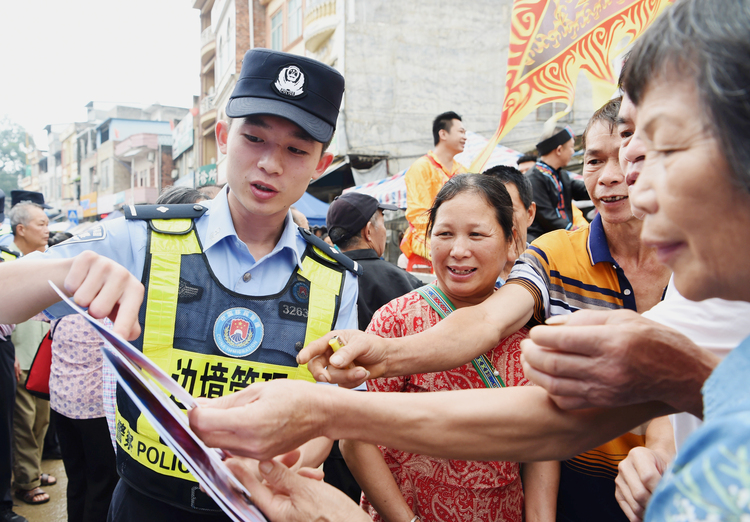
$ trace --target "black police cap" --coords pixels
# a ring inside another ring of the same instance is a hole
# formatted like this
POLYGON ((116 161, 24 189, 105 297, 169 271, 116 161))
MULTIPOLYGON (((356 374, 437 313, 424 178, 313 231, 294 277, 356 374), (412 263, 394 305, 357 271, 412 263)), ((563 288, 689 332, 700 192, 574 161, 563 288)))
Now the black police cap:
POLYGON ((244 57, 239 79, 227 105, 226 112, 227 116, 235 118, 266 114, 285 118, 298 125, 307 132, 317 141, 327 143, 333 135, 344 90, 344 78, 338 71, 320 62, 305 57, 259 48, 248 51, 244 57))

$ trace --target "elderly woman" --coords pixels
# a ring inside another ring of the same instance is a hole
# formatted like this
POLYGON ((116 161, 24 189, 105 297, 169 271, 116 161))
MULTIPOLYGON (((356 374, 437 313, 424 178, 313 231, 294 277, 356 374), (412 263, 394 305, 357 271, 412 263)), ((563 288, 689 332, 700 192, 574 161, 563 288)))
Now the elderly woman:
MULTIPOLYGON (((523 487, 521 483, 521 466, 515 462, 486 462, 440 459, 351 440, 341 442, 342 452, 352 473, 364 491, 362 505, 375 521, 420 520, 424 522, 457 521, 521 521, 526 507, 526 521, 554 520, 558 468, 555 463, 531 463, 523 466, 523 487)), ((437 279, 436 284, 429 285, 395 299, 378 310, 366 331, 384 337, 398 337, 415 334, 433 326, 453 310, 481 302, 494 293, 496 280, 513 252, 513 203, 502 182, 494 177, 476 174, 467 174, 453 177, 441 188, 429 212, 427 232, 430 236, 431 257, 437 279)), ((527 336, 527 330, 523 329, 500 341, 498 346, 473 361, 449 371, 376 379, 367 382, 369 391, 417 393, 491 387, 521 386, 529 384, 522 371, 520 360, 520 341, 527 336)))
MULTIPOLYGON (((673 268, 676 288, 688 299, 699 300, 714 297, 750 302, 750 271, 746 270, 750 250, 750 134, 750 3, 746 0, 727 0, 717 3, 688 0, 673 6, 646 34, 633 51, 625 79, 626 92, 637 107, 637 128, 647 148, 645 164, 631 195, 633 205, 645 213, 642 239, 657 248, 661 261, 673 268)), ((749 443, 750 433, 750 341, 749 337, 720 364, 703 386, 704 426, 686 442, 674 465, 655 494, 646 516, 647 520, 722 520, 747 518, 750 511, 749 443)))

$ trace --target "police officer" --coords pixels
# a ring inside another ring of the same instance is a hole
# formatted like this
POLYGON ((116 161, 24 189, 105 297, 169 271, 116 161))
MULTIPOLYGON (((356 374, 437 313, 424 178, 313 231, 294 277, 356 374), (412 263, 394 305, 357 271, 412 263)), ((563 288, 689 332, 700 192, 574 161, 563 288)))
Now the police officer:
MULTIPOLYGON (((216 397, 237 391, 255 382, 285 377, 313 380, 306 368, 296 364, 296 354, 306 343, 333 328, 356 328, 357 264, 294 224, 289 207, 302 196, 309 182, 323 174, 333 158, 325 149, 333 135, 344 88, 344 78, 335 70, 311 59, 258 48, 245 54, 241 74, 225 111, 231 120, 216 123, 218 148, 226 155, 227 185, 213 200, 196 205, 125 207, 126 218, 100 225, 49 250, 44 258, 70 258, 90 249, 117 262, 143 281, 146 291, 140 314, 142 333, 134 343, 195 396, 216 397)), ((205 494, 122 391, 118 390, 117 433, 117 463, 121 478, 111 504, 108 520, 163 520, 177 516, 182 521, 227 520, 205 494)), ((301 447, 301 465, 317 467, 330 450, 330 441, 321 437, 301 447)))

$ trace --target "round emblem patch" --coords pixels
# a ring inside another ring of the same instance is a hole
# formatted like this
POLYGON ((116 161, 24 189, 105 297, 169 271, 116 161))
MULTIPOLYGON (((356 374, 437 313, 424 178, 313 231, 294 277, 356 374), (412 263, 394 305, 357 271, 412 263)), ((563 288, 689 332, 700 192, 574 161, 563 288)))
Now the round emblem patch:
POLYGON ((295 300, 301 303, 306 303, 309 301, 310 289, 309 285, 301 281, 298 281, 293 284, 292 289, 292 294, 295 300))
POLYGON ((234 357, 245 357, 255 351, 261 344, 264 334, 264 327, 258 315, 251 310, 237 307, 227 310, 220 315, 215 322, 213 334, 216 345, 225 354, 234 357))
POLYGON ((279 70, 276 81, 272 85, 277 94, 294 99, 306 96, 306 77, 302 70, 297 65, 288 65, 279 70))

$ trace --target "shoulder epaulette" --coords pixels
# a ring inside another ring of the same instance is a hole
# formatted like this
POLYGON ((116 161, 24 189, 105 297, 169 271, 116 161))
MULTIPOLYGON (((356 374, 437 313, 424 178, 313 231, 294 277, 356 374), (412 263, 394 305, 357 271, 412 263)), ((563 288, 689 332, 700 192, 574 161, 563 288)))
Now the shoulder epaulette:
POLYGON ((2 251, 14 256, 15 257, 19 257, 20 255, 19 253, 8 248, 4 246, 0 245, 0 251, 2 251))
POLYGON ((318 237, 310 231, 299 226, 298 229, 307 243, 315 247, 327 256, 333 259, 349 271, 360 277, 363 273, 363 269, 361 265, 336 249, 318 237))
POLYGON ((123 212, 127 220, 177 219, 194 219, 203 215, 209 209, 199 204, 170 204, 168 205, 123 205, 123 212))

